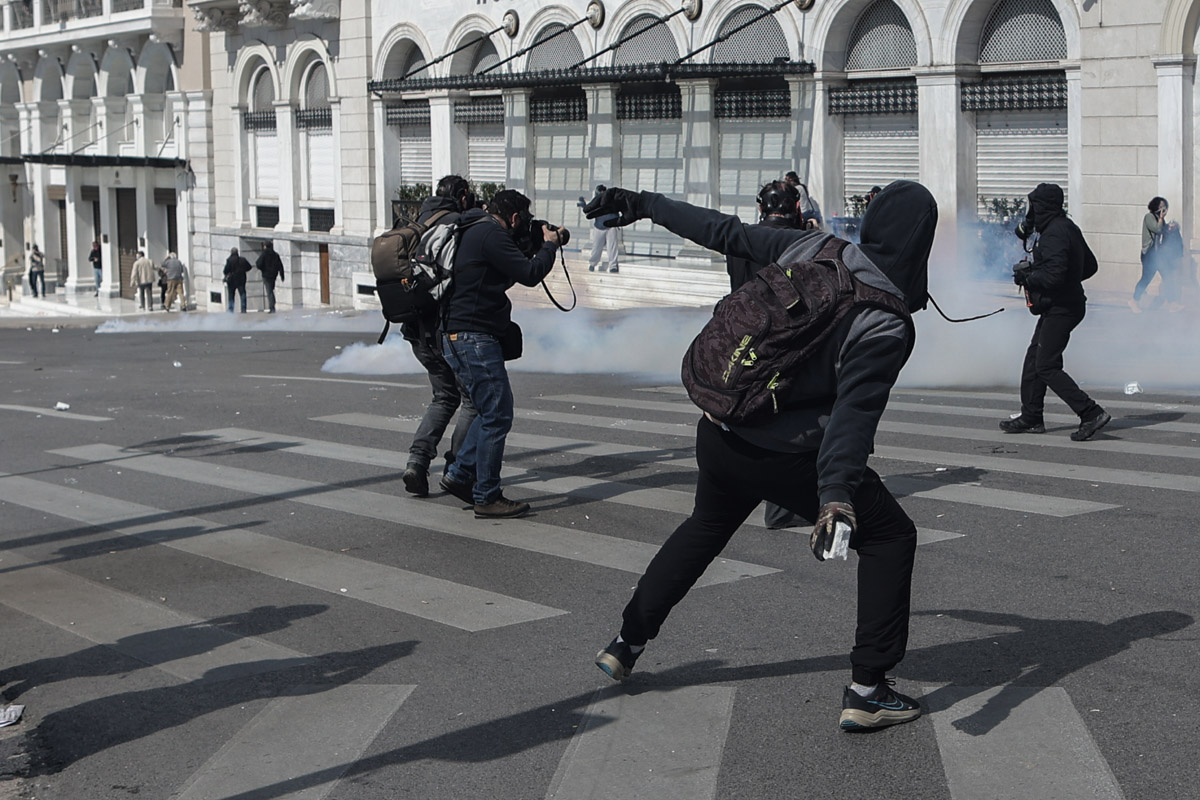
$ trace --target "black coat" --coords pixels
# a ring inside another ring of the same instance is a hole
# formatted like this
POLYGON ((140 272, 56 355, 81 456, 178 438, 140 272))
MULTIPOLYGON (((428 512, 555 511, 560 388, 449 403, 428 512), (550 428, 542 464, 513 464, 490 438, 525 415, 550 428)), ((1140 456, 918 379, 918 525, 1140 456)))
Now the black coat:
POLYGON ((282 261, 278 253, 273 250, 264 250, 258 257, 255 265, 262 275, 262 278, 267 281, 274 281, 284 275, 284 269, 282 261))
POLYGON ((242 255, 228 257, 224 267, 223 273, 226 283, 231 287, 244 287, 247 279, 247 274, 252 267, 249 263, 242 255))
MULTIPOLYGON (((757 264, 735 256, 727 256, 727 269, 730 279, 732 291, 737 289, 752 278, 766 264, 757 264)), ((765 227, 784 229, 798 229, 800 225, 798 219, 779 216, 767 216, 759 224, 765 227)))
POLYGON ((1040 236, 1032 249, 1032 270, 1027 274, 1024 284, 1029 291, 1035 310, 1040 305, 1044 312, 1056 308, 1075 313, 1082 312, 1087 302, 1082 283, 1089 262, 1094 265, 1095 259, 1078 226, 1066 216, 1063 206, 1063 194, 1061 188, 1052 184, 1041 184, 1029 196, 1029 209, 1027 220, 1040 236))

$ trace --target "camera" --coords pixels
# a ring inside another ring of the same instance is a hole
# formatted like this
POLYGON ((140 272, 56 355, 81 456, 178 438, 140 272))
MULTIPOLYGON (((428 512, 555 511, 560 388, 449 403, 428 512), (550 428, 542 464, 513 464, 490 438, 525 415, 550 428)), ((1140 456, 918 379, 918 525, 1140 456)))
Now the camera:
POLYGON ((552 231, 560 231, 559 247, 566 247, 570 237, 569 231, 539 219, 531 219, 526 230, 517 233, 516 240, 518 247, 526 257, 531 258, 542 248, 545 240, 543 230, 543 226, 552 231))

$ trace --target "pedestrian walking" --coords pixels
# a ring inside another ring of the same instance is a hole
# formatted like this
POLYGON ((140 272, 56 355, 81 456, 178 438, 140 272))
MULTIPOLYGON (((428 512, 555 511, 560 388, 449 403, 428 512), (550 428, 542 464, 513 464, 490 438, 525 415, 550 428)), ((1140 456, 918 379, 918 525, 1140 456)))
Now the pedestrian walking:
POLYGON ((1014 269, 1014 282, 1025 289, 1028 307, 1039 318, 1024 360, 1021 378, 1021 415, 1001 421, 998 426, 1006 433, 1044 433, 1044 400, 1047 388, 1055 392, 1080 418, 1080 426, 1071 435, 1072 441, 1088 440, 1111 420, 1111 416, 1080 388, 1064 369, 1063 358, 1071 333, 1085 318, 1087 299, 1081 282, 1096 272, 1096 260, 1077 225, 1065 215, 1063 190, 1058 185, 1042 183, 1028 196, 1029 206, 1025 219, 1017 227, 1016 234, 1024 241, 1037 234, 1030 265, 1023 262, 1014 269))
POLYGON ((99 241, 93 241, 88 260, 91 264, 94 272, 94 277, 95 287, 94 296, 98 296, 99 290, 102 284, 103 275, 102 262, 102 254, 99 241))
MULTIPOLYGON (((595 271, 600 264, 603 257, 607 252, 608 273, 615 273, 619 272, 619 248, 618 229, 604 224, 607 219, 615 218, 615 215, 596 218, 593 222, 592 239, 592 247, 589 259, 589 271, 595 271)), ((594 196, 598 197, 606 190, 606 186, 602 184, 596 187, 596 191, 594 196)), ((586 205, 587 201, 581 196, 576 205, 581 208, 586 205)))
POLYGON ((275 283, 277 279, 281 281, 285 279, 284 267, 281 258, 274 250, 272 242, 266 242, 263 250, 256 261, 256 267, 261 274, 265 293, 268 303, 268 313, 276 313, 275 283))
POLYGON ((187 311, 189 303, 185 287, 187 276, 187 269, 175 252, 171 252, 163 263, 162 271, 167 287, 164 305, 165 311, 170 311, 176 297, 179 297, 181 311, 187 311))
POLYGON ((144 251, 138 251, 138 258, 134 263, 132 270, 131 279, 138 290, 139 310, 153 311, 153 289, 157 271, 153 262, 146 256, 144 251))
POLYGON ((39 283, 42 297, 46 295, 44 273, 44 256, 35 242, 32 246, 29 258, 29 262, 28 275, 32 293, 35 298, 39 296, 39 283))
POLYGON ((246 313, 247 308, 246 285, 247 275, 251 267, 248 261, 243 257, 239 255, 238 249, 235 247, 230 250, 230 255, 225 263, 223 273, 225 283, 227 287, 227 311, 231 313, 234 311, 234 294, 240 292, 241 300, 241 313, 246 313))
POLYGON ((1178 231, 1178 223, 1166 221, 1166 217, 1169 207, 1168 201, 1161 197, 1154 197, 1147 204, 1148 211, 1143 217, 1141 244, 1141 258, 1142 272, 1129 304, 1134 313, 1142 313, 1141 299, 1156 274, 1161 276, 1159 293, 1161 301, 1167 303, 1170 311, 1180 310, 1178 278, 1178 263, 1170 257, 1175 254, 1168 252, 1169 248, 1163 248, 1166 237, 1173 231, 1178 231))
POLYGON ((758 264, 797 264, 834 251, 856 282, 879 298, 879 306, 857 306, 835 323, 819 348, 791 376, 799 389, 768 422, 753 426, 720 423, 705 414, 698 422, 696 445, 698 472, 694 511, 668 538, 649 564, 625 610, 619 633, 596 657, 596 664, 614 680, 629 676, 648 641, 657 637, 665 620, 758 504, 766 500, 793 511, 815 526, 808 543, 819 561, 839 522, 850 527, 849 547, 858 553, 858 624, 850 657, 851 683, 842 691, 841 729, 857 730, 907 722, 921 715, 920 703, 894 690, 887 674, 903 659, 907 644, 911 581, 916 545, 916 527, 866 462, 889 394, 914 344, 910 314, 925 307, 927 263, 937 221, 937 203, 923 185, 899 180, 881 191, 863 218, 861 244, 848 244, 820 231, 743 224, 737 217, 668 199, 660 194, 611 189, 586 211, 589 219, 600 213, 620 213, 618 225, 644 218, 704 247, 758 264))
POLYGON ((440 487, 473 506, 476 518, 502 518, 522 516, 530 511, 530 504, 507 499, 501 491, 500 476, 506 436, 512 425, 514 398, 505 365, 505 354, 515 358, 520 348, 520 329, 511 322, 511 304, 505 292, 516 283, 534 287, 551 271, 560 242, 569 235, 565 228, 552 229, 547 225, 540 230, 544 241, 534 254, 526 255, 517 247, 517 238, 528 239, 533 219, 528 197, 514 190, 503 190, 495 194, 486 210, 473 209, 461 214, 460 224, 465 226, 454 261, 454 279, 446 305, 442 337, 443 356, 469 394, 478 415, 472 423, 455 460, 446 470, 440 487))
MULTIPOLYGON (((437 454, 438 445, 456 411, 459 415, 445 458, 443 480, 448 477, 450 466, 455 462, 477 413, 469 394, 461 384, 454 370, 441 353, 440 307, 434 305, 425 310, 415 322, 401 324, 401 333, 410 346, 414 356, 426 371, 433 394, 410 445, 407 465, 402 477, 407 492, 423 498, 429 494, 429 470, 437 454)), ((449 175, 440 180, 435 195, 423 201, 417 220, 421 225, 455 224, 463 212, 475 207, 475 197, 468 182, 459 175, 449 175)), ((463 472, 461 479, 464 497, 474 490, 475 474, 463 472)))

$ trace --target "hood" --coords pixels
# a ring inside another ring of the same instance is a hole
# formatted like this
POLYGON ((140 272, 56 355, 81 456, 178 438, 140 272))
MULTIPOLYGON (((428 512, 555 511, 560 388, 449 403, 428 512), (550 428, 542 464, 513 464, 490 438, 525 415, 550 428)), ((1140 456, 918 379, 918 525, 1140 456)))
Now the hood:
POLYGON ((422 204, 418 216, 418 220, 437 211, 444 210, 454 212, 459 212, 457 201, 451 198, 434 195, 425 199, 422 204))
POLYGON ((900 180, 888 185, 870 202, 861 223, 859 249, 900 292, 911 313, 923 309, 927 303, 927 280, 928 262, 938 218, 937 204, 932 195, 923 185, 912 181, 900 180))
POLYGON ((1036 230, 1041 233, 1053 219, 1065 213, 1063 208, 1064 200, 1064 193, 1060 186, 1053 184, 1041 183, 1028 195, 1029 207, 1027 218, 1031 220, 1036 230))

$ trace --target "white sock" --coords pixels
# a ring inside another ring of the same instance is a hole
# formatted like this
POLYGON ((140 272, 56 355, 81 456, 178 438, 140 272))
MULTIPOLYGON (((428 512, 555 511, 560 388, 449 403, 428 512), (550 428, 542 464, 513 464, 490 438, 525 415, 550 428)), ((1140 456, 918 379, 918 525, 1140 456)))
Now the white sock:
POLYGON ((850 688, 860 696, 862 697, 866 697, 873 693, 876 689, 878 685, 866 686, 852 681, 850 688))
MULTIPOLYGON (((635 655, 640 654, 644 649, 646 645, 637 646, 629 645, 631 652, 635 655)), ((626 643, 619 634, 616 640, 620 643, 626 643)))

